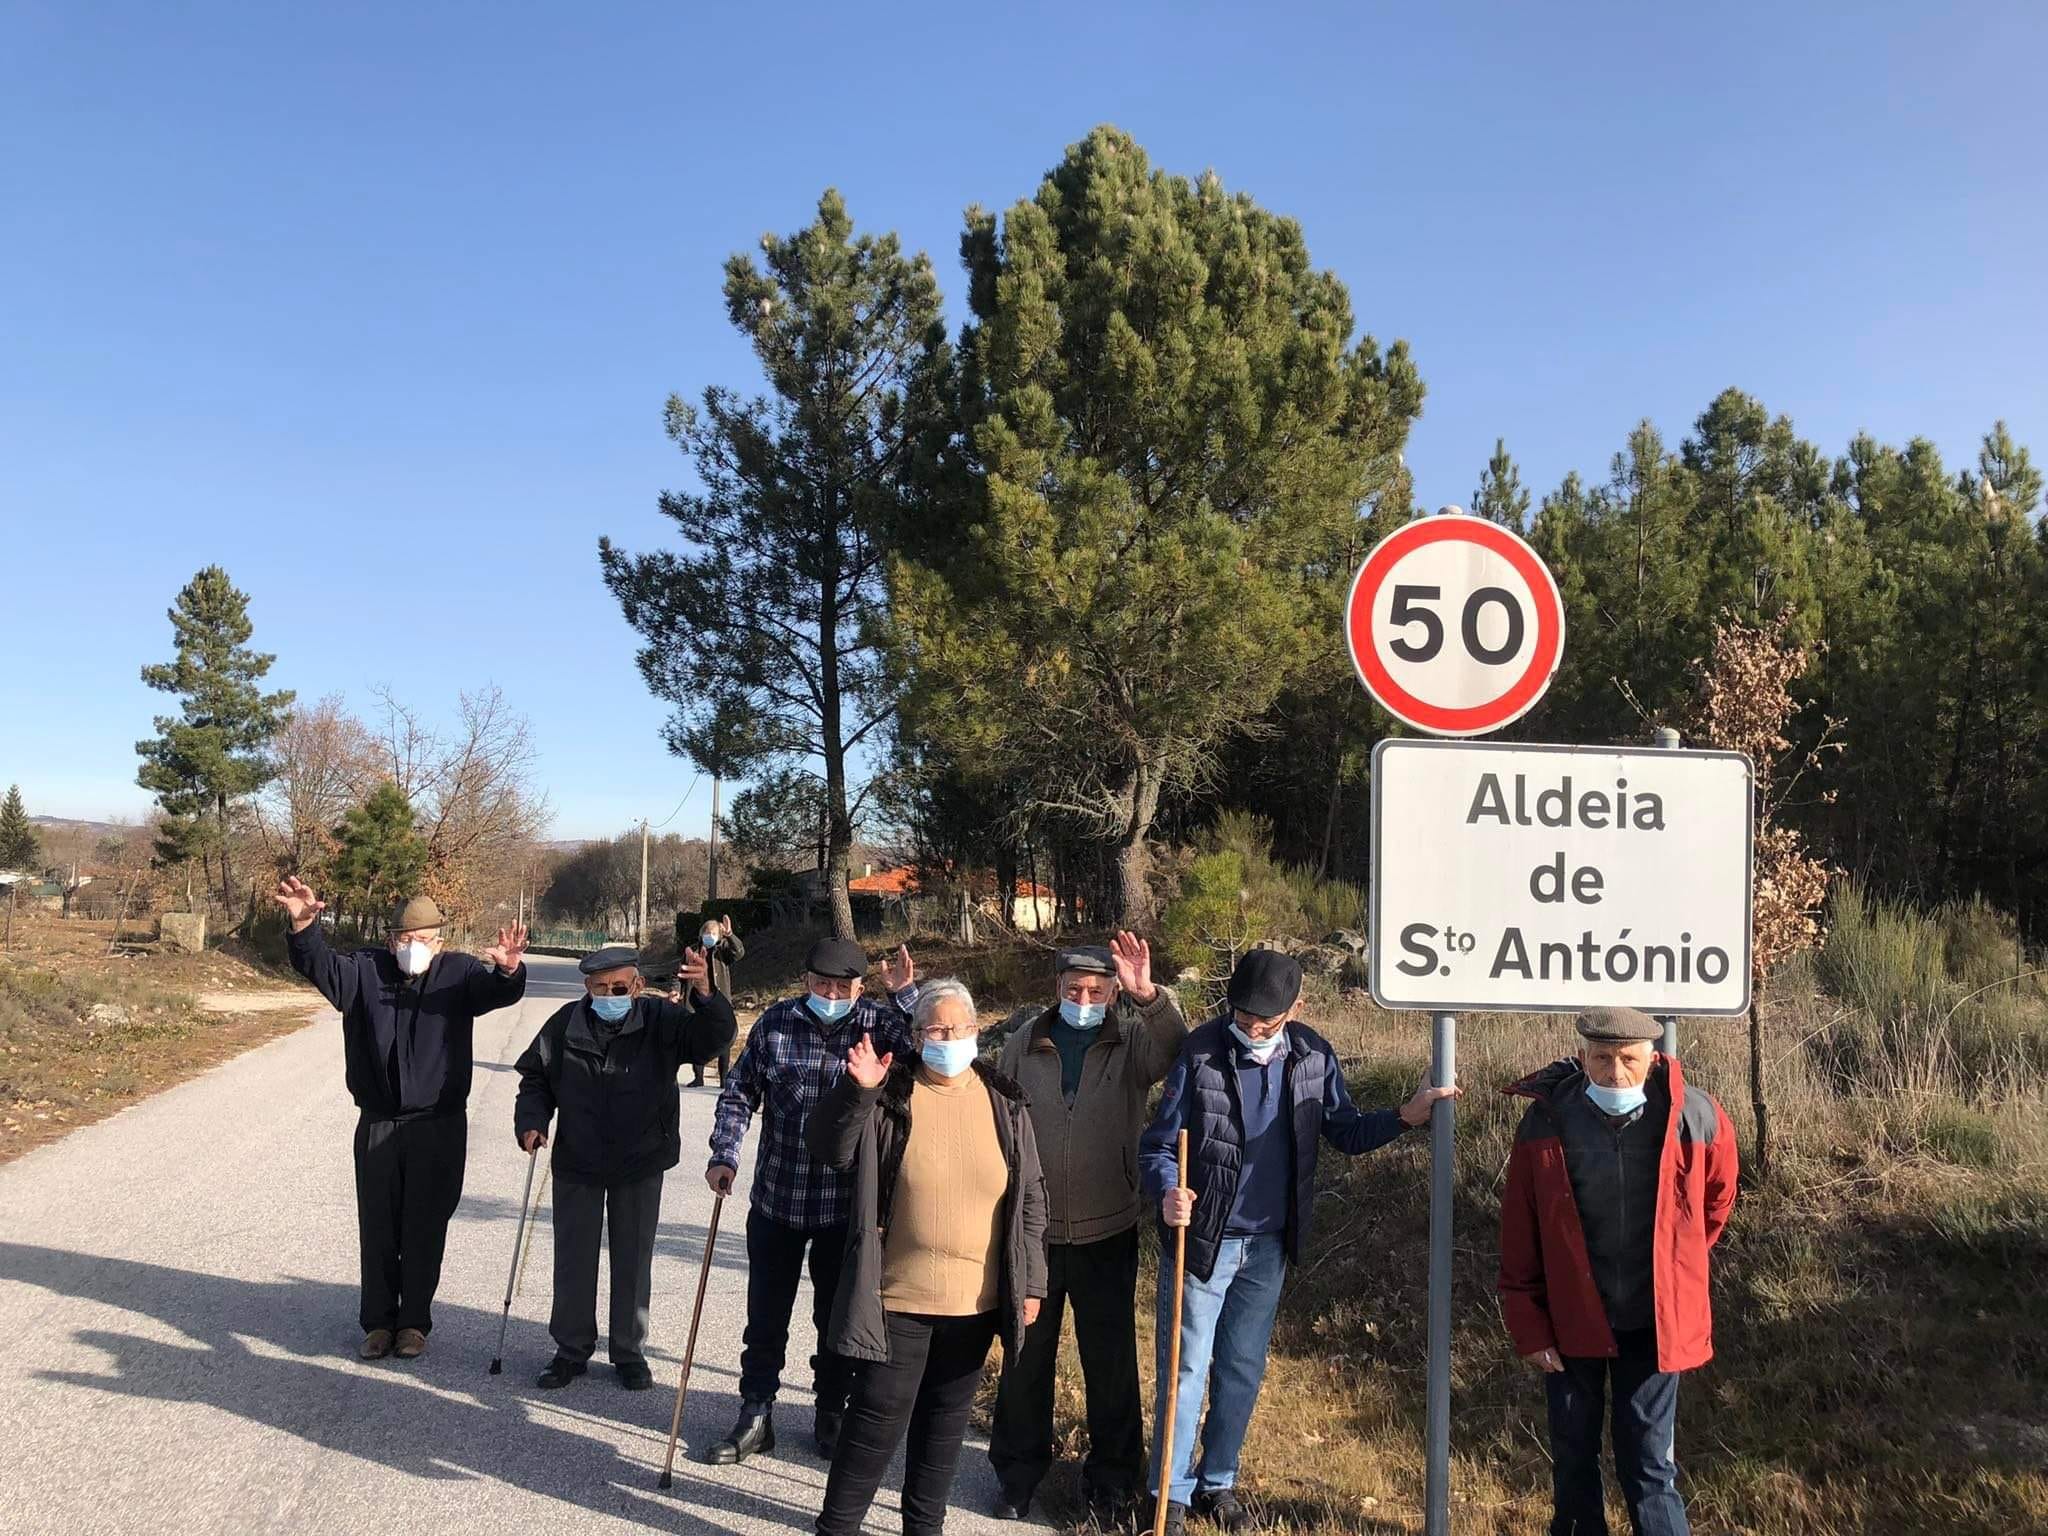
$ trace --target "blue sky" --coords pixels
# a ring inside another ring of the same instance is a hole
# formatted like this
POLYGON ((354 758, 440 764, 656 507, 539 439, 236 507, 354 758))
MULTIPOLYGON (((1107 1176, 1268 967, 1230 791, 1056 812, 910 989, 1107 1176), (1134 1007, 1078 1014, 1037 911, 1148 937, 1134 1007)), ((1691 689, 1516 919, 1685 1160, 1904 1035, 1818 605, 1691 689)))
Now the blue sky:
MULTIPOLYGON (((198 566, 222 562, 245 591, 277 685, 366 707, 380 682, 432 715, 492 680, 531 718, 561 837, 599 834, 672 811, 694 773, 663 750, 628 632, 596 574, 598 535, 641 549, 667 536, 654 499, 688 475, 659 425, 665 395, 757 381, 716 293, 723 256, 806 221, 823 186, 840 186, 862 227, 892 227, 933 257, 957 324, 961 211, 1016 202, 1090 125, 1114 121, 1175 172, 1205 170, 1303 222, 1315 259, 1347 280, 1362 327, 1411 341, 1430 394, 1408 456, 1425 502, 1466 501, 1499 434, 1540 496, 1573 467, 1597 478, 1635 420, 1650 415, 1674 444, 1719 388, 1740 385, 1833 453, 1856 431, 1932 438, 1959 468, 1996 417, 2048 457, 2047 103, 2033 84, 2048 35, 2040 5, 1716 7, 1278 5, 798 6, 0 5, 0 519, 10 572, 0 591, 0 775, 50 815, 140 814, 132 747, 162 705, 136 671, 170 652, 164 607, 198 566)), ((700 831, 710 795, 700 784, 675 827, 700 831)))

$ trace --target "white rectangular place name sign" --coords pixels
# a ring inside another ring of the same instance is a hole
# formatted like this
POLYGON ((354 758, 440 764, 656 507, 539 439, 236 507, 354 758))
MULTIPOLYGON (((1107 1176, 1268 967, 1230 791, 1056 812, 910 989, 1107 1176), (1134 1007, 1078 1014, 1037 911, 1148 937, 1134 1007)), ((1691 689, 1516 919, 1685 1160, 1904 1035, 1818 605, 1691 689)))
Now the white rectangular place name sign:
POLYGON ((1750 987, 1753 801, 1751 764, 1737 753, 1385 739, 1374 753, 1370 990, 1381 1007, 1407 1010, 1568 1012, 1618 1004, 1655 1014, 1737 1015, 1747 1010, 1750 987))

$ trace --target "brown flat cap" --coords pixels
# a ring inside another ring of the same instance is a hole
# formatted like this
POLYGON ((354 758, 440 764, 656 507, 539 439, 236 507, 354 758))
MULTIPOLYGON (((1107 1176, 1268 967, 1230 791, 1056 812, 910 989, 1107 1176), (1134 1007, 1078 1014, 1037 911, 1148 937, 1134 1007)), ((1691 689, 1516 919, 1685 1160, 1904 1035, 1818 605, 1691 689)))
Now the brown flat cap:
POLYGON ((1661 1040, 1664 1027, 1651 1016, 1634 1009, 1619 1007, 1603 1007, 1583 1011, 1576 1017, 1577 1032, 1587 1040, 1609 1043, 1626 1043, 1661 1040))
POLYGON ((440 907, 430 898, 422 895, 413 897, 390 912, 389 929, 395 933, 444 927, 445 919, 440 907))

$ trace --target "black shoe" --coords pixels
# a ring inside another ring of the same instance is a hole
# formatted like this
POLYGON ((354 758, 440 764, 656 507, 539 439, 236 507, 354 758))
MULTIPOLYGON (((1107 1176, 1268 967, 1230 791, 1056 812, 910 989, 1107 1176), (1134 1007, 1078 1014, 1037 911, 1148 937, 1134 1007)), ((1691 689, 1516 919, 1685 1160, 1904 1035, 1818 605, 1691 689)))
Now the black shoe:
POLYGON ((740 1463, 752 1455, 774 1450, 775 1440, 772 1419, 772 1401, 758 1401, 745 1400, 732 1431, 708 1451, 706 1461, 713 1465, 732 1465, 740 1463))
POLYGON ((1026 1518, 1035 1490, 1031 1489, 1005 1489, 1000 1492, 990 1511, 991 1518, 1006 1521, 1020 1521, 1026 1518))
POLYGON ((1205 1490, 1197 1492, 1194 1508, 1195 1513, 1220 1530, 1233 1533, 1251 1524, 1249 1514, 1231 1489, 1227 1489, 1205 1490))
POLYGON ((650 1367, 643 1361, 629 1361, 615 1365, 621 1388, 630 1391, 650 1390, 654 1384, 650 1367))
MULTIPOLYGON (((1185 1536, 1188 1506, 1178 1502, 1169 1502, 1164 1529, 1168 1536, 1185 1536)), ((1155 1528, 1157 1501, 1156 1496, 1149 1504, 1154 1518, 1147 1518, 1144 1529, 1150 1530, 1155 1528)))
POLYGON ((698 1088, 706 1086, 706 1081, 703 1075, 699 1074, 693 1078, 689 1086, 698 1088))
POLYGON ((587 1363, 556 1356, 537 1379, 537 1385, 542 1389, 553 1390, 565 1387, 569 1382, 587 1373, 587 1363))

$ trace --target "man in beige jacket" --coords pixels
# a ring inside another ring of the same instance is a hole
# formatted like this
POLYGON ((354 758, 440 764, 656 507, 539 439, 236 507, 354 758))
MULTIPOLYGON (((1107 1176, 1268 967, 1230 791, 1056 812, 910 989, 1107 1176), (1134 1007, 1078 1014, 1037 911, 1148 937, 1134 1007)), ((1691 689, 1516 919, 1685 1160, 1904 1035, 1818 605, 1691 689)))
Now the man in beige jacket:
POLYGON ((1055 1371, 1063 1308, 1071 1302, 1086 1391, 1090 1447, 1082 1478, 1092 1513, 1107 1529, 1135 1502, 1143 1479, 1144 1447, 1134 1314, 1140 1208, 1136 1142, 1147 1119, 1149 1092, 1171 1069, 1188 1031, 1171 993, 1154 984, 1148 943, 1125 931, 1107 947, 1076 947, 1057 955, 1059 1002, 1013 1030, 1003 1049, 999 1069, 1024 1088, 1049 1196, 1047 1296, 1020 1352, 1005 1359, 989 1453, 1001 1487, 995 1517, 1021 1520, 1051 1463, 1055 1371))

